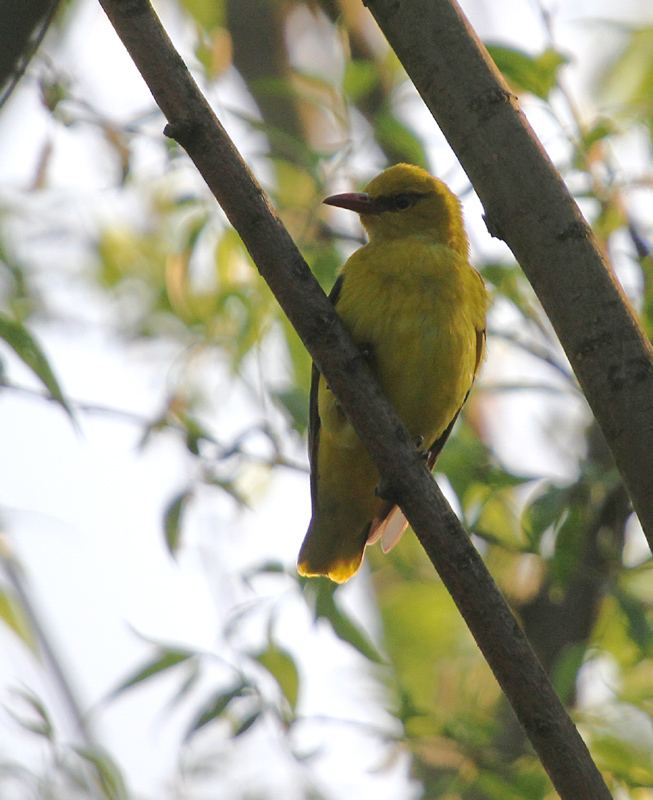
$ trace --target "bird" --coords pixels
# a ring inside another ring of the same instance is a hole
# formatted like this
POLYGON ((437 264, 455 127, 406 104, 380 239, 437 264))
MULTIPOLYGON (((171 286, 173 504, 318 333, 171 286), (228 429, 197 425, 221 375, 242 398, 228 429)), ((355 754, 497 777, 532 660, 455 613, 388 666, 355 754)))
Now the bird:
MULTIPOLYGON (((415 165, 395 164, 376 176, 361 193, 345 193, 327 197, 323 203, 357 212, 369 240, 346 260, 329 296, 348 331, 372 369, 383 390, 432 470, 468 395, 484 355, 488 294, 480 274, 469 264, 469 245, 459 200, 442 181, 415 165)), ((375 492, 381 476, 324 379, 313 364, 309 406, 309 455, 311 478, 312 517, 298 557, 297 571, 303 577, 326 576, 336 583, 344 583, 360 569, 366 546, 380 540, 385 553, 397 543, 408 523, 398 507, 375 492)))

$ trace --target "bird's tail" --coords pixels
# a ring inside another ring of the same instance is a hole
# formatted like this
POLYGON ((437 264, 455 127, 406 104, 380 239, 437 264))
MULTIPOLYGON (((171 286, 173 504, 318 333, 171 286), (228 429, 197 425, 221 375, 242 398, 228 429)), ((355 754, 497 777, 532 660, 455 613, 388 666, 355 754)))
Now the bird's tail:
POLYGON ((338 583, 343 583, 353 576, 359 569, 362 561, 368 536, 369 524, 361 525, 360 521, 351 525, 338 525, 337 531, 333 521, 314 517, 310 525, 301 548, 298 560, 298 573, 304 577, 325 576, 338 583))

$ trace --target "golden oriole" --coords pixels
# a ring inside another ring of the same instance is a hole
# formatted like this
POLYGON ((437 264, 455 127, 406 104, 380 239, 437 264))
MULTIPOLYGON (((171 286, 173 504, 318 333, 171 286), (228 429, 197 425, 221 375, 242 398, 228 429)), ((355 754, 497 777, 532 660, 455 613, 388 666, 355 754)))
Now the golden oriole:
MULTIPOLYGON (((354 252, 344 265, 330 297, 355 342, 367 358, 383 390, 432 468, 468 395, 484 351, 487 293, 482 279, 468 262, 469 243, 463 225, 460 202, 444 183, 415 166, 400 163, 384 171, 369 183, 364 193, 341 194, 326 198, 325 203, 358 212, 370 242, 354 252)), ((380 539, 385 552, 397 542, 407 524, 400 509, 377 496, 378 472, 325 381, 314 366, 310 396, 309 439, 311 474, 312 518, 299 555, 298 570, 302 576, 325 575, 339 583, 348 580, 360 567, 366 546, 380 539)))

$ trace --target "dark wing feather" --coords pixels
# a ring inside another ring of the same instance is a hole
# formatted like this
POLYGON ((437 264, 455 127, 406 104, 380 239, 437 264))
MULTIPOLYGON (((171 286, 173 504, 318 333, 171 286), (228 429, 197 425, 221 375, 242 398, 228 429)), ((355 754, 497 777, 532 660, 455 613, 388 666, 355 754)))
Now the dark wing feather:
MULTIPOLYGON (((317 502, 317 473, 320 421, 318 406, 318 391, 320 374, 318 368, 313 363, 309 399, 309 415, 308 440, 312 506, 315 510, 317 502)), ((339 275, 329 295, 329 299, 335 307, 339 298, 345 276, 339 275)))
MULTIPOLYGON (((466 401, 471 390, 471 385, 462 404, 445 430, 431 446, 428 451, 427 464, 431 471, 434 467, 437 459, 445 444, 466 401)), ((485 329, 481 331, 476 331, 476 356, 474 374, 477 372, 483 357, 485 341, 485 329)))

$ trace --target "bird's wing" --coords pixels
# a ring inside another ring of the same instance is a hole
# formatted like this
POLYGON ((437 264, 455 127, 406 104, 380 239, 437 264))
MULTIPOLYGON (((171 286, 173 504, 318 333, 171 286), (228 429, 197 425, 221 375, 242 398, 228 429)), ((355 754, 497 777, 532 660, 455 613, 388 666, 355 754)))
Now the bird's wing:
MULTIPOLYGON (((383 553, 389 552, 401 538, 408 524, 407 520, 399 507, 388 501, 371 524, 367 544, 372 544, 380 540, 383 553)), ((428 468, 432 471, 439 456, 469 395, 470 388, 464 400, 447 427, 428 449, 426 461, 428 468)), ((476 357, 474 375, 478 371, 484 352, 486 333, 484 329, 476 332, 476 357)))
MULTIPOLYGON (((427 463, 429 470, 433 469, 438 457, 444 446, 467 399, 471 390, 471 385, 461 405, 458 409, 450 423, 444 431, 433 443, 428 450, 427 463)), ((474 375, 476 375, 484 354, 485 338, 485 329, 476 332, 476 357, 474 375)))
MULTIPOLYGON (((318 403, 318 391, 320 375, 318 368, 313 363, 309 399, 309 417, 308 436, 311 492, 312 505, 313 509, 317 509, 317 474, 320 422, 318 403)), ((329 295, 329 299, 335 307, 339 298, 343 282, 344 276, 340 275, 337 279, 329 295)))

